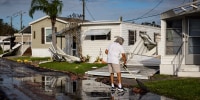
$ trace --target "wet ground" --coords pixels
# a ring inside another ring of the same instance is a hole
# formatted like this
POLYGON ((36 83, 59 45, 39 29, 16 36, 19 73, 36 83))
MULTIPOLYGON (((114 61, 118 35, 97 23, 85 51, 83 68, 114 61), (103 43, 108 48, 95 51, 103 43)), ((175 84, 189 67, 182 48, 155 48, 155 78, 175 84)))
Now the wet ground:
MULTIPOLYGON (((46 69, 41 69, 34 66, 33 65, 18 63, 8 60, 4 59, 0 59, 0 100, 171 100, 171 99, 148 92, 149 93, 142 94, 134 93, 132 89, 126 88, 124 88, 128 91, 122 93, 118 92, 113 93, 109 91, 110 86, 101 81, 97 81, 96 77, 89 77, 89 75, 86 79, 82 80, 76 80, 71 78, 68 73, 59 72, 53 71, 46 69)), ((135 84, 133 79, 123 79, 123 82, 128 83, 135 84)))

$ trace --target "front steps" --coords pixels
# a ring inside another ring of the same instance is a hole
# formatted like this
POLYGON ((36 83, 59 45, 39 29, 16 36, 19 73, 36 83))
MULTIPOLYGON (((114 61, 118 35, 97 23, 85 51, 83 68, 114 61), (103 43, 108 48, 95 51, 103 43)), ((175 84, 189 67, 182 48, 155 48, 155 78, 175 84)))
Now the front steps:
POLYGON ((180 67, 178 74, 177 72, 178 77, 200 77, 200 66, 198 65, 182 65, 181 68, 180 67))
POLYGON ((178 77, 200 77, 200 72, 192 72, 186 71, 188 72, 179 72, 177 73, 178 77))

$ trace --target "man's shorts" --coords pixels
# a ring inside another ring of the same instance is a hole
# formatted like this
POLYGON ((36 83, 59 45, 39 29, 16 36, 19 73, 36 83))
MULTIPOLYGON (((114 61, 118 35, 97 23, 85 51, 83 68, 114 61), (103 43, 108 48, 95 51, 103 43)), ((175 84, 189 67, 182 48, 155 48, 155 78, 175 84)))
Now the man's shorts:
POLYGON ((121 65, 117 64, 108 63, 108 67, 109 73, 116 73, 121 72, 120 67, 120 66, 121 65))

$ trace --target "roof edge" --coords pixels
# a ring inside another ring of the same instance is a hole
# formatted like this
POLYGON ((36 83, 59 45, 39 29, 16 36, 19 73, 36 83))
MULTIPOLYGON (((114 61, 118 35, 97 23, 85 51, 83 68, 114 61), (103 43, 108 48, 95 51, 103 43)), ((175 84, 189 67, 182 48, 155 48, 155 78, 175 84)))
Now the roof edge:
MULTIPOLYGON (((50 17, 46 15, 46 16, 40 18, 36 20, 29 23, 29 25, 31 25, 44 19, 49 18, 50 18, 50 17)), ((68 22, 58 18, 56 18, 56 20, 64 23, 68 23, 68 22)))

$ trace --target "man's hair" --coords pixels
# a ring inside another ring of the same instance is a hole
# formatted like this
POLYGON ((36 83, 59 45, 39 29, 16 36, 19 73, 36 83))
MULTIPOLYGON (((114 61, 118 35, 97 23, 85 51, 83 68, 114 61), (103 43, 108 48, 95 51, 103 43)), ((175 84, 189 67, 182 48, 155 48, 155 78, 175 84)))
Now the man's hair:
POLYGON ((120 44, 121 46, 123 44, 124 40, 122 37, 117 37, 117 39, 113 42, 116 42, 120 44))

